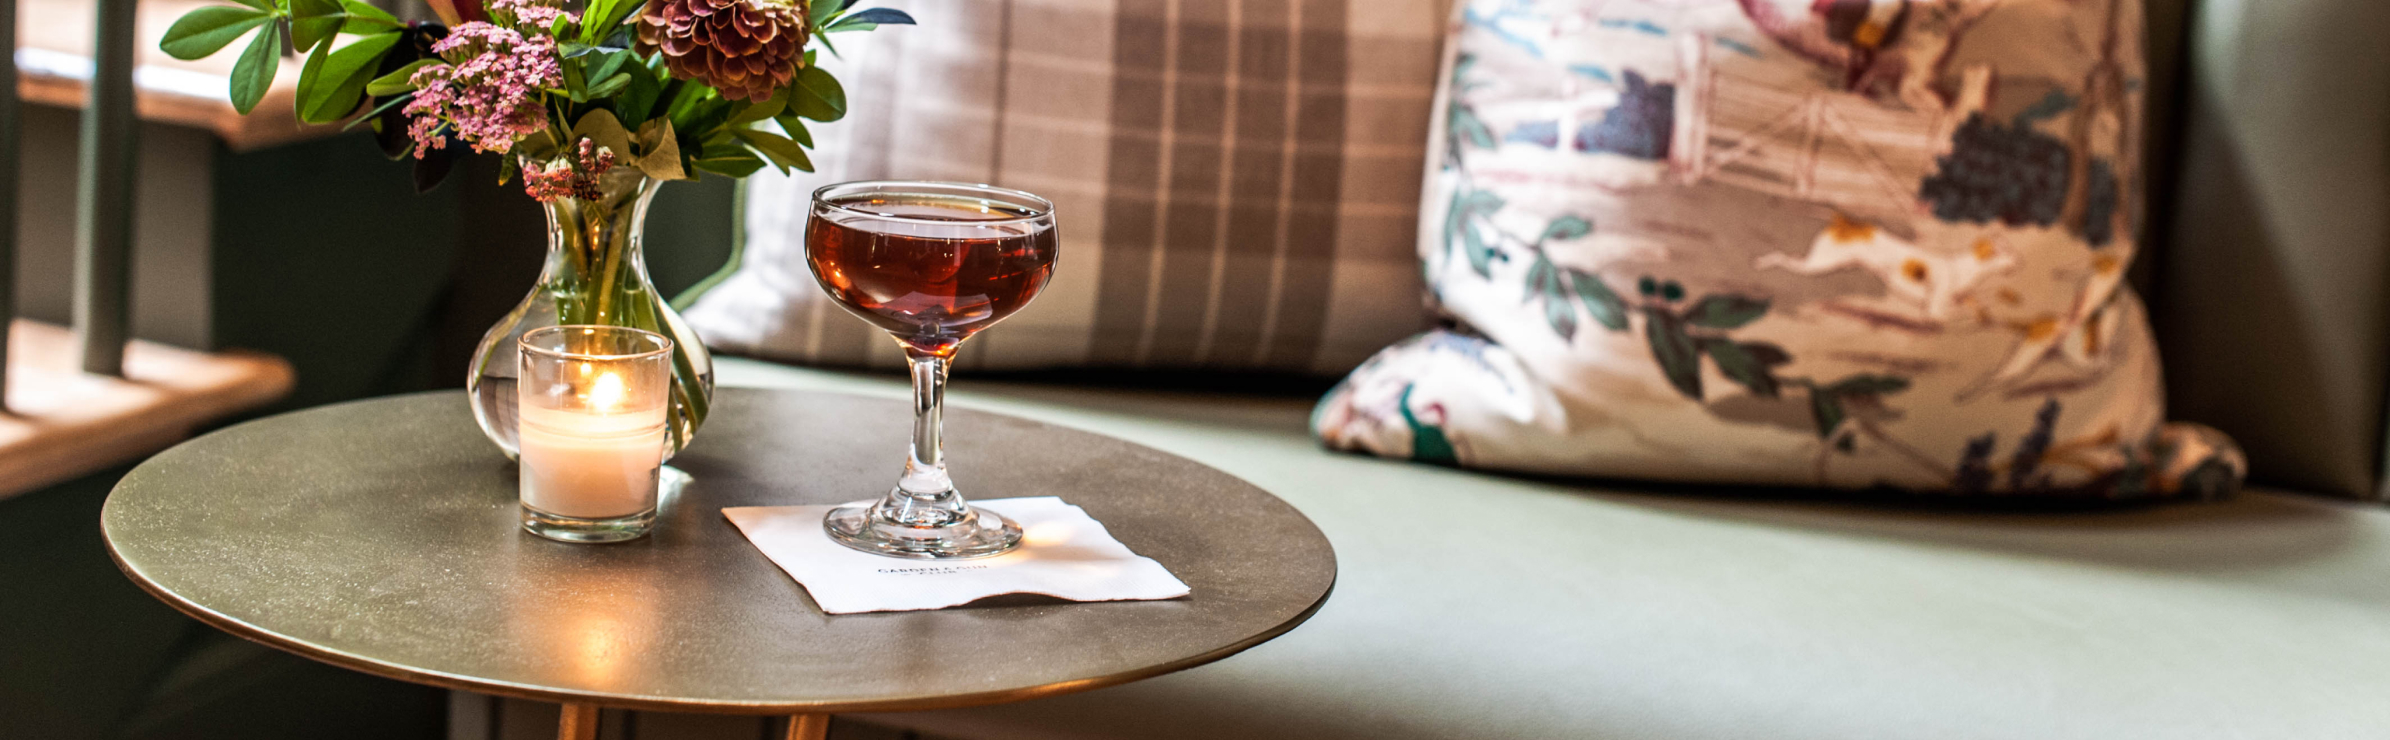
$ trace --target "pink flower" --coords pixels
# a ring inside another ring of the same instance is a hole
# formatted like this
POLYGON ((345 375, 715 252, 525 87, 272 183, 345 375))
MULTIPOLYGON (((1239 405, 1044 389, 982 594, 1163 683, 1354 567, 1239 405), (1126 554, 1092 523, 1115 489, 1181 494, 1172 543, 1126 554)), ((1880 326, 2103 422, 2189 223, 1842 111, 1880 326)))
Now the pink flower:
POLYGON ((402 112, 415 118, 409 129, 419 159, 427 149, 442 148, 442 129, 472 145, 476 151, 505 153, 523 137, 541 130, 549 122, 539 94, 563 83, 553 37, 536 35, 528 39, 515 30, 479 22, 462 23, 431 49, 451 63, 426 66, 412 75, 418 91, 402 112))
POLYGON ((595 200, 604 197, 599 185, 600 178, 615 165, 615 153, 609 149, 598 149, 592 140, 583 138, 572 157, 560 157, 548 163, 522 161, 522 172, 527 193, 539 202, 549 202, 561 198, 595 200))
POLYGON ((515 18, 517 26, 538 29, 549 28, 556 18, 562 17, 573 23, 579 23, 579 16, 562 10, 560 0, 490 0, 488 6, 490 10, 508 13, 515 18))

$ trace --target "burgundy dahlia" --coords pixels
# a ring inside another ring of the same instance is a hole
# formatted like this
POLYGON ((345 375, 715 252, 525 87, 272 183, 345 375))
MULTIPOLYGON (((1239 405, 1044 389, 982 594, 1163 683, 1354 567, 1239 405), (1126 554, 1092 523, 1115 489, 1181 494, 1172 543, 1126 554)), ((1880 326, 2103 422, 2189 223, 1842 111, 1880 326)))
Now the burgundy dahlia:
POLYGON ((792 79, 805 38, 804 10, 791 0, 652 0, 646 4, 638 24, 638 44, 642 51, 660 51, 669 71, 676 78, 702 82, 718 90, 724 98, 763 102, 792 79))

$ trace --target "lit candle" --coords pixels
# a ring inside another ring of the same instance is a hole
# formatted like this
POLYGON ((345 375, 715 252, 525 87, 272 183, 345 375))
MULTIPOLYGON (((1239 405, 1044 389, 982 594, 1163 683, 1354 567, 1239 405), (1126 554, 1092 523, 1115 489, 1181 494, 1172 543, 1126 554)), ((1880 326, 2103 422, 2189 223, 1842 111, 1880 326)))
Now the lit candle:
POLYGON ((610 541, 638 537, 652 525, 657 504, 659 470, 664 456, 670 370, 670 340, 650 332, 612 327, 563 326, 528 331, 523 338, 519 387, 520 494, 525 528, 541 536, 571 541, 610 541))

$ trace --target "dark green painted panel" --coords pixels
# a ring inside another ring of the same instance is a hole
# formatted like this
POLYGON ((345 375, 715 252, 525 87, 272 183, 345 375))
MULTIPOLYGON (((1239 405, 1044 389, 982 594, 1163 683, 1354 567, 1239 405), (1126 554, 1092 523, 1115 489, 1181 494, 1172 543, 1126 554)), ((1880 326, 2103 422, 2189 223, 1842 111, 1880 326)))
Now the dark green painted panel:
POLYGON ((645 245, 652 277, 662 296, 676 296, 720 268, 731 255, 735 223, 736 180, 710 175, 701 181, 668 183, 660 192, 651 206, 645 245))
POLYGON ((430 322, 457 256, 458 209, 454 187, 423 196, 413 194, 406 165, 385 160, 368 136, 359 133, 237 155, 221 154, 215 171, 214 290, 214 336, 217 346, 262 350, 289 359, 298 371, 298 390, 284 405, 294 407, 457 383, 432 374, 430 322))
POLYGON ((0 610, 0 726, 7 737, 75 739, 105 737, 118 717, 131 710, 152 676, 162 668, 190 621, 148 596, 115 569, 98 530, 101 503, 125 470, 116 469, 0 501, 0 582, 8 585, 0 610))

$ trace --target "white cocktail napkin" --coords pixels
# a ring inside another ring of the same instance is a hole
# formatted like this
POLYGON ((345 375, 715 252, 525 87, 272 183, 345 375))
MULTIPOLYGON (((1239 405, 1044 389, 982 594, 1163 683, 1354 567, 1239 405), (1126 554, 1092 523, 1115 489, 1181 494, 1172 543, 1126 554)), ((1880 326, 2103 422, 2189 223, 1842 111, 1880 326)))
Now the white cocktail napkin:
POLYGON ((1032 593, 1079 601, 1156 600, 1187 596, 1191 590, 1156 561, 1133 553, 1079 507, 1050 496, 973 501, 1018 523, 1025 532, 1021 548, 995 557, 945 562, 896 558, 860 552, 836 543, 825 533, 821 523, 832 505, 724 508, 723 513, 758 549, 801 584, 824 611, 832 614, 939 609, 1003 594, 1032 593))

